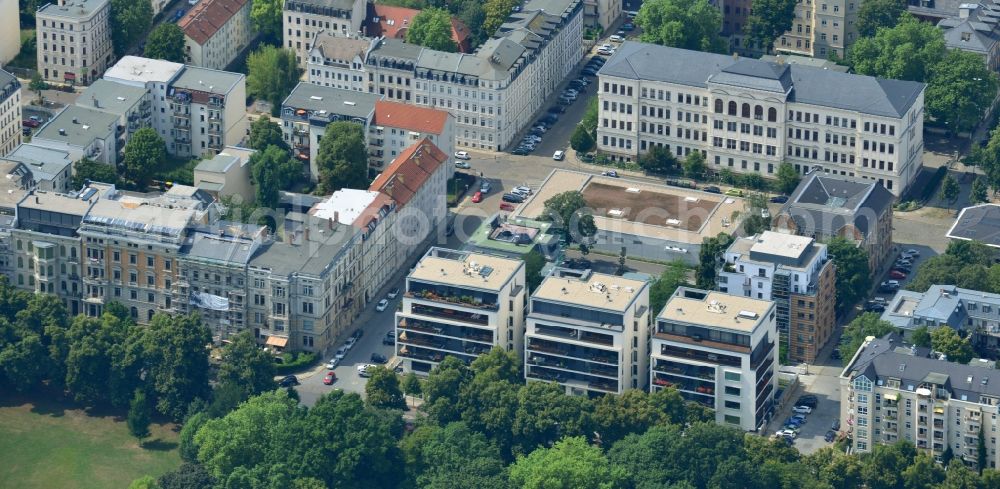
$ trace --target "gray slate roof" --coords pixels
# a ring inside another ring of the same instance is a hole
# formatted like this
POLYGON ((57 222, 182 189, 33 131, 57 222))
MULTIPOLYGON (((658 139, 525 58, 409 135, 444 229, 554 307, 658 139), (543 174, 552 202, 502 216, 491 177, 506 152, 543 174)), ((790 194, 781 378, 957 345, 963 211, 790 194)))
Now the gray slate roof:
POLYGON ((30 169, 35 181, 51 180, 71 166, 73 162, 67 152, 37 145, 32 143, 26 143, 18 146, 10 153, 3 157, 4 160, 20 162, 30 169))
POLYGON ((781 213, 789 215, 799 228, 802 235, 816 234, 821 237, 834 235, 846 225, 852 224, 863 234, 867 236, 870 218, 874 219, 883 214, 892 204, 896 197, 877 181, 860 180, 842 176, 832 176, 817 172, 812 172, 803 179, 782 209, 781 213))
POLYGON ((240 73, 229 72, 188 65, 180 75, 170 85, 175 88, 199 91, 216 94, 226 95, 246 76, 240 73))
POLYGON ((897 340, 892 342, 885 338, 879 338, 872 341, 862 347, 854 362, 845 369, 843 375, 852 379, 859 375, 863 375, 874 382, 891 378, 900 378, 900 390, 914 390, 924 383, 938 382, 940 386, 950 392, 952 398, 956 399, 979 402, 979 395, 1000 396, 1000 372, 971 366, 948 362, 903 352, 897 340))
POLYGON ((967 207, 963 209, 947 234, 950 239, 975 240, 996 247, 1000 247, 1000 204, 982 204, 975 206, 967 207))
POLYGON ((128 110, 135 106, 147 93, 147 89, 131 85, 101 79, 97 79, 77 98, 77 104, 87 107, 121 116, 125 116, 128 110))
POLYGON ((39 129, 33 138, 37 140, 41 139, 64 142, 72 146, 85 147, 97 138, 102 138, 113 132, 119 119, 117 115, 81 106, 73 105, 67 107, 39 129), (65 130, 65 136, 59 133, 60 128, 65 130), (77 122, 73 122, 74 118, 77 122))
POLYGON ((400 39, 388 38, 390 39, 383 39, 370 51, 369 56, 373 56, 415 62, 419 57, 423 48, 419 45, 407 43, 400 39))
POLYGON ((383 97, 382 95, 324 86, 306 82, 300 82, 282 103, 283 107, 313 111, 325 110, 327 113, 367 119, 375 111, 375 103, 383 97))
POLYGON ((924 90, 925 84, 907 81, 891 80, 838 72, 800 65, 778 65, 764 60, 742 59, 728 56, 627 41, 600 70, 600 75, 643 80, 652 80, 705 88, 711 83, 736 84, 764 90, 779 91, 784 88, 790 90, 789 101, 799 103, 849 110, 879 116, 901 118, 924 90))

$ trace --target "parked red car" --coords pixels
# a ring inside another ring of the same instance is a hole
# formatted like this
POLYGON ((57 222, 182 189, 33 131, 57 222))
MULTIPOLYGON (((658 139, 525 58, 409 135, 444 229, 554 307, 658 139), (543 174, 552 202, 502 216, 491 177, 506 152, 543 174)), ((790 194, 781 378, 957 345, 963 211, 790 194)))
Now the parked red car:
POLYGON ((326 385, 332 385, 336 380, 336 375, 333 371, 329 371, 322 382, 326 385))
POLYGON ((889 274, 890 278, 894 279, 899 280, 905 279, 907 276, 907 274, 901 271, 897 270, 891 270, 889 274))
POLYGON ((481 191, 477 191, 473 196, 471 200, 474 203, 478 203, 482 201, 483 196, 481 191))
POLYGON ((513 204, 506 202, 501 202, 499 206, 501 210, 508 211, 513 211, 515 210, 515 206, 513 204))
POLYGON ((22 125, 26 127, 37 128, 40 124, 39 122, 34 120, 29 119, 25 119, 22 121, 22 125))

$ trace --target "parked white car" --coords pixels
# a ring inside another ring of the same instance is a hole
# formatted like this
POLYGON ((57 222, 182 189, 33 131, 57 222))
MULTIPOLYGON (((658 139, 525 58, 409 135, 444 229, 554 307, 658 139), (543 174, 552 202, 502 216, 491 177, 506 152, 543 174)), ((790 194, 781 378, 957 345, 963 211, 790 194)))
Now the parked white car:
POLYGON ((384 299, 383 299, 378 302, 376 309, 379 313, 385 311, 388 305, 388 300, 384 299))
POLYGON ((346 355, 346 354, 349 350, 349 349, 346 345, 339 347, 335 354, 335 359, 339 361, 343 359, 346 355))
POLYGON ((792 411, 797 414, 810 414, 812 410, 812 409, 807 406, 796 406, 792 408, 792 411))
POLYGON ((784 430, 780 430, 775 433, 777 436, 790 438, 794 439, 798 436, 797 435, 794 431, 787 429, 782 429, 784 430))
POLYGON ((370 370, 376 366, 372 364, 362 364, 357 367, 358 374, 362 377, 368 377, 370 374, 370 370))
POLYGON ((617 43, 620 43, 624 41, 624 38, 621 36, 616 34, 609 37, 610 41, 617 43))
POLYGON ((471 159, 471 157, 468 152, 464 151, 458 151, 454 153, 455 158, 465 160, 471 159))

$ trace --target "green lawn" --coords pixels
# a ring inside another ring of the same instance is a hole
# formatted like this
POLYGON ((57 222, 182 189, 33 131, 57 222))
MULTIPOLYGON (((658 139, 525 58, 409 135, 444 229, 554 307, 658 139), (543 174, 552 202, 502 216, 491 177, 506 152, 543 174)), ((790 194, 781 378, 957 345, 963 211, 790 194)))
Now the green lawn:
POLYGON ((157 476, 178 466, 180 461, 177 449, 177 434, 172 431, 173 425, 155 425, 151 427, 152 437, 146 440, 146 448, 140 448, 135 438, 131 437, 124 422, 109 416, 91 416, 81 410, 48 400, 22 398, 5 394, 0 399, 0 451, 3 461, 0 465, 0 487, 32 489, 37 488, 83 489, 126 488, 132 480, 147 474, 157 476))

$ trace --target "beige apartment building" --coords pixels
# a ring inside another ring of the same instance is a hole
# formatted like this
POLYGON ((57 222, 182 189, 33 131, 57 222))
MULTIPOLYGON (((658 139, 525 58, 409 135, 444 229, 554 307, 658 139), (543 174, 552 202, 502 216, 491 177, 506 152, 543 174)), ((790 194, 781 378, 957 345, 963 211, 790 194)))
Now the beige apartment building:
POLYGON ((184 33, 187 62, 191 65, 222 71, 240 55, 254 37, 250 16, 251 4, 250 0, 202 0, 177 23, 184 33))
POLYGON ((300 65, 304 69, 309 58, 309 53, 321 31, 333 36, 347 38, 363 36, 363 26, 366 16, 367 2, 363 0, 287 0, 284 5, 283 14, 283 38, 286 48, 294 50, 300 65))
POLYGON ((525 335, 525 378, 529 381, 539 380, 555 382, 564 387, 568 395, 622 394, 626 389, 643 389, 648 384, 649 340, 650 326, 649 291, 647 282, 587 271, 559 269, 545 279, 531 295, 525 335))
POLYGON ((0 69, 0 156, 6 155, 15 149, 22 142, 21 84, 15 76, 0 69))
POLYGON ((448 355, 469 363, 496 346, 502 346, 508 351, 522 351, 524 335, 524 318, 527 293, 523 261, 491 255, 458 251, 435 247, 430 249, 412 270, 406 280, 406 288, 401 308, 396 314, 396 355, 401 358, 404 370, 425 376, 448 355))
POLYGON ((775 41, 774 49, 779 52, 821 58, 844 58, 849 48, 859 38, 856 23, 862 0, 800 0, 795 7, 792 29, 775 41))
POLYGON ((0 0, 0 64, 5 65, 16 57, 20 50, 21 45, 20 32, 20 2, 17 0, 0 0))
POLYGON ((57 3, 49 3, 39 8, 36 13, 37 67, 44 80, 51 82, 86 85, 100 77, 113 61, 113 50, 110 27, 110 0, 57 0, 57 3))

